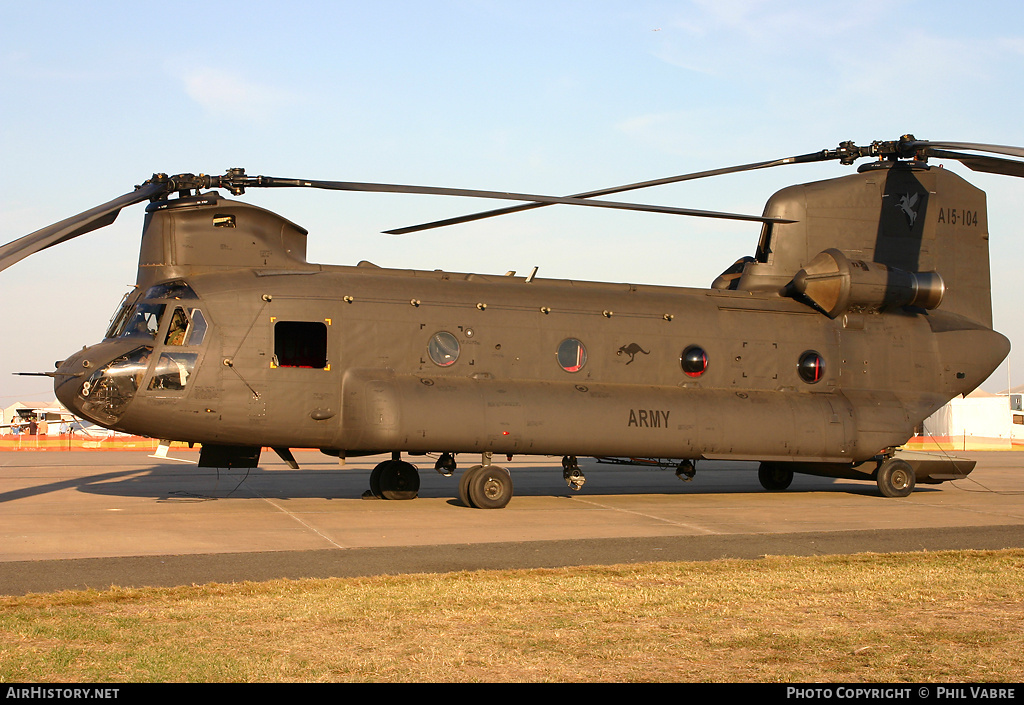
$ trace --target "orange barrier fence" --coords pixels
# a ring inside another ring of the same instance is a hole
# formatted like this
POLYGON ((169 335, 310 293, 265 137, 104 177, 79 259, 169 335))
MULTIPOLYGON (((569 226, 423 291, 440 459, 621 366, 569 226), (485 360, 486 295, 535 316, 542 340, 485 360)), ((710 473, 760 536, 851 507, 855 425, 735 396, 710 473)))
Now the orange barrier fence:
MULTIPOLYGON (((81 434, 56 434, 50 435, 6 434, 0 436, 0 451, 57 451, 80 450, 128 450, 135 451, 144 450, 155 451, 160 443, 157 439, 140 436, 89 436, 81 434)), ((170 447, 176 450, 189 449, 188 443, 172 442, 170 447)), ((200 450, 197 444, 194 449, 200 450)))

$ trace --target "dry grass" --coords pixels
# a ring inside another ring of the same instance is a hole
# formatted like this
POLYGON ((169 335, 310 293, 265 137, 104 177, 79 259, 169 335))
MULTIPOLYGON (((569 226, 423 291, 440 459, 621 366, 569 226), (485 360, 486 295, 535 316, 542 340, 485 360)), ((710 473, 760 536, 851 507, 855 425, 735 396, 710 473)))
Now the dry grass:
POLYGON ((957 552, 630 565, 621 566, 214 585, 164 589, 90 591, 0 598, 0 681, 35 682, 533 681, 870 682, 1020 682, 1024 674, 1024 551, 957 552))

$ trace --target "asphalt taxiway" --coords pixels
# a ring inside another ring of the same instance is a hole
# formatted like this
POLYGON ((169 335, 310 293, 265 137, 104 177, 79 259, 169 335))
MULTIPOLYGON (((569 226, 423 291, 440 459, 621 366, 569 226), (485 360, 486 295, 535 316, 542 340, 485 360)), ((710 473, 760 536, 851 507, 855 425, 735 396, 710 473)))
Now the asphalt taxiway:
MULTIPOLYGON (((370 470, 384 456, 349 460, 344 464, 316 452, 295 453, 301 469, 293 470, 267 451, 259 469, 228 471, 195 467, 198 452, 180 451, 165 459, 131 451, 0 452, 0 594, 125 586, 167 586, 281 578, 325 577, 723 558, 923 550, 1024 548, 1024 452, 958 452, 979 464, 964 480, 921 486, 907 499, 882 498, 873 483, 797 476, 789 490, 772 494, 760 488, 754 463, 701 462, 693 482, 681 482, 672 471, 580 461, 588 481, 578 493, 565 487, 559 458, 516 456, 509 464, 516 495, 504 510, 481 510, 464 507, 458 499, 458 475, 444 478, 433 470, 433 457, 409 458, 421 468, 420 497, 409 501, 363 500, 370 470)), ((479 458, 458 456, 463 469, 479 458)))

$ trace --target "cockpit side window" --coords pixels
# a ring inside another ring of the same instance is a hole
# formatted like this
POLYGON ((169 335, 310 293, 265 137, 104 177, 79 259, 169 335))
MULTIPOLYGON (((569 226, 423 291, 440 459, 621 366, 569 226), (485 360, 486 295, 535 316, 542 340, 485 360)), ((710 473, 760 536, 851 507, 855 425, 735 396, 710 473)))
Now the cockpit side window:
POLYGON ((207 328, 207 323, 201 310, 196 308, 190 309, 187 314, 183 307, 179 306, 174 309, 168 326, 168 330, 164 340, 164 346, 181 346, 186 345, 197 346, 202 344, 207 328))
POLYGON ((187 334, 189 326, 189 320, 184 310, 180 307, 176 307, 172 313, 167 333, 165 337, 164 344, 170 346, 180 346, 185 344, 187 334))
POLYGON ((189 335, 188 344, 196 346, 202 344, 207 330, 207 323, 201 309, 191 309, 190 311, 192 322, 192 328, 189 335))
POLYGON ((193 370, 198 356, 196 353, 183 353, 179 352, 169 353, 162 353, 157 362, 148 387, 150 391, 158 390, 165 391, 180 391, 184 389, 193 370))

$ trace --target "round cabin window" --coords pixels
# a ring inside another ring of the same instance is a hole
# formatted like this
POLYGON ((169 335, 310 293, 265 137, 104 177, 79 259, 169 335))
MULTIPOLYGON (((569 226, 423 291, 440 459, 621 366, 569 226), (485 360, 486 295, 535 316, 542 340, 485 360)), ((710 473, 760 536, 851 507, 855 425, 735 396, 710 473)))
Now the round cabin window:
POLYGON ((815 351, 808 351, 802 354, 798 362, 798 373, 802 380, 810 384, 816 383, 822 379, 825 369, 825 364, 823 359, 820 354, 815 351))
POLYGON ((707 355, 703 348, 693 345, 686 348, 683 352, 680 359, 682 368, 685 374, 690 377, 699 377, 706 371, 708 364, 707 355))
POLYGON ((439 366, 446 367, 455 363, 459 356, 460 348, 458 340, 449 332, 442 331, 434 334, 431 338, 428 344, 428 353, 432 361, 439 366))
POLYGON ((562 369, 568 372, 577 372, 586 364, 587 354, 584 345, 577 339, 570 338, 565 340, 559 345, 556 353, 558 362, 562 369))

